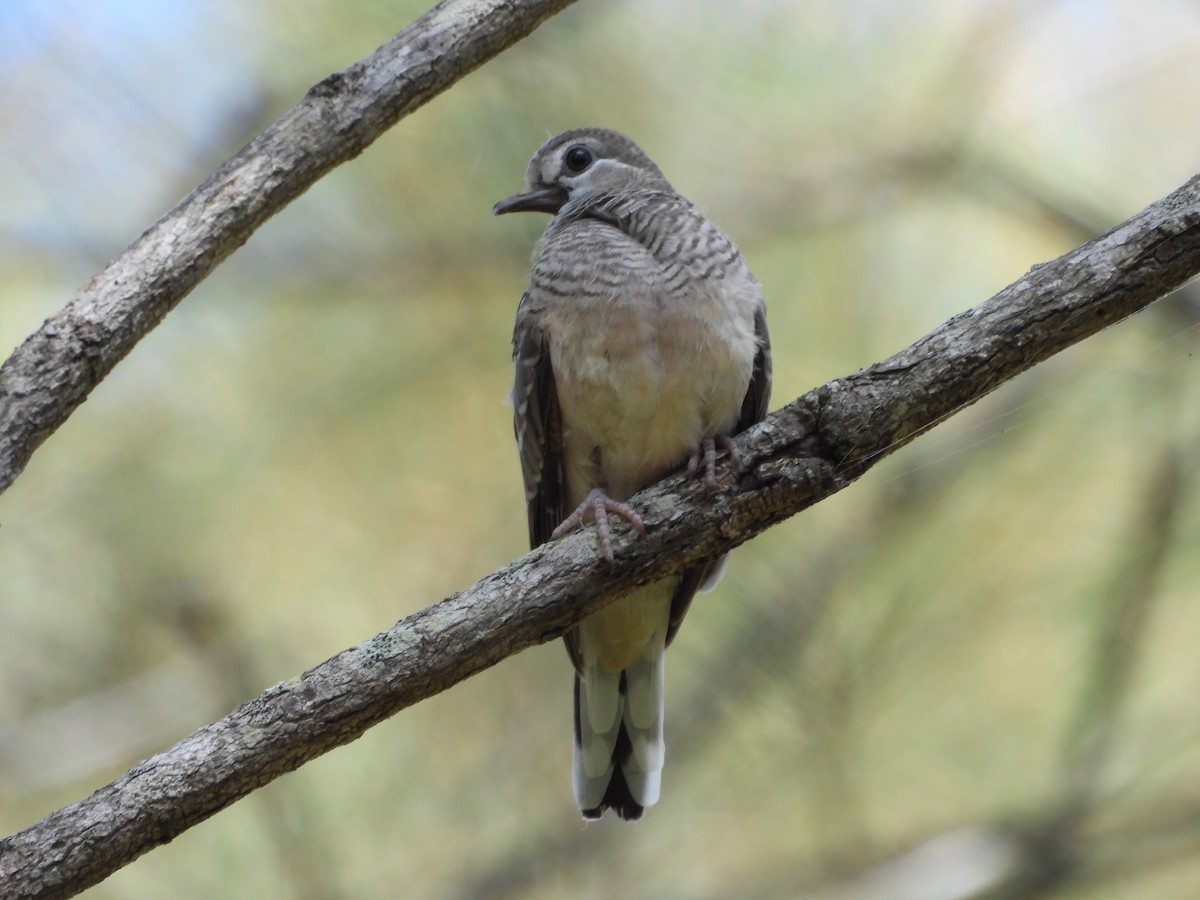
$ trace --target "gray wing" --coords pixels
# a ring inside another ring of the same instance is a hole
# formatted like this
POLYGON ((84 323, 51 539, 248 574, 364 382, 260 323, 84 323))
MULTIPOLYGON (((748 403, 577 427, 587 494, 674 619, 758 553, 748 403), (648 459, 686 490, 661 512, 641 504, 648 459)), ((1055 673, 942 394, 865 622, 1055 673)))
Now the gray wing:
POLYGON ((545 332, 541 327, 527 291, 518 308, 513 338, 514 384, 512 395, 515 433, 523 476, 531 547, 536 547, 549 540, 552 532, 566 518, 562 458, 562 430, 561 415, 545 332))
POLYGON ((758 350, 754 363, 750 385, 744 398, 736 430, 736 434, 763 420, 767 416, 772 385, 772 362, 770 340, 767 326, 765 304, 760 304, 755 314, 755 331, 758 342, 758 350))
MULTIPOLYGON (((564 476, 562 462, 562 422, 553 369, 544 329, 540 325, 530 295, 527 291, 519 305, 513 339, 514 381, 512 396, 515 432, 523 476, 531 547, 536 547, 550 540, 552 533, 566 517, 564 476)), ((575 669, 581 672, 582 662, 576 629, 572 628, 563 637, 575 669)))
MULTIPOLYGON (((768 410, 772 383, 772 366, 769 333, 767 328, 765 304, 760 304, 755 314, 755 331, 758 342, 758 351, 754 361, 751 380, 743 400, 735 434, 741 432, 765 418, 768 410)), ((685 570, 673 597, 666 641, 669 645, 678 630, 696 592, 715 573, 719 573, 727 557, 723 556, 691 569, 685 570)))

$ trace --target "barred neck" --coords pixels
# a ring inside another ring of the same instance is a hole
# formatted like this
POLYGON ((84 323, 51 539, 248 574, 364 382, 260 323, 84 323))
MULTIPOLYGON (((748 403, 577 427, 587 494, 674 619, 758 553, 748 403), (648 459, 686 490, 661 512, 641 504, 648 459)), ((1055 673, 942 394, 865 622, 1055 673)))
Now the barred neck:
POLYGON ((558 214, 556 223, 565 224, 587 218, 606 222, 644 243, 662 229, 676 227, 685 218, 702 218, 689 201, 678 194, 668 186, 590 193, 568 203, 558 214))
POLYGON ((589 194, 567 204, 559 213, 551 227, 566 227, 583 220, 600 220, 620 230, 642 245, 668 269, 706 277, 723 274, 728 267, 737 266, 740 254, 736 246, 687 199, 669 189, 646 188, 618 192, 589 194))

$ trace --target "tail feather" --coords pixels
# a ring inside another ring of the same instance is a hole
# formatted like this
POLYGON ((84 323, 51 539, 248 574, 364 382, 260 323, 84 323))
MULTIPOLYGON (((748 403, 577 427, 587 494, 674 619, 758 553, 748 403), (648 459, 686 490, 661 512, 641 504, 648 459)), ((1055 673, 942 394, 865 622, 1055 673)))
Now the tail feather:
MULTIPOLYGON (((588 690, 586 683, 576 674, 575 687, 575 773, 576 794, 580 794, 582 784, 585 794, 597 802, 614 769, 615 749, 618 742, 620 722, 619 715, 603 716, 610 724, 603 730, 595 726, 595 718, 592 714, 591 698, 595 692, 588 690)), ((612 693, 617 699, 611 702, 619 714, 620 708, 619 679, 613 678, 612 693)))
POLYGON ((646 796, 645 806, 652 805, 658 798, 658 777, 663 766, 665 747, 663 729, 665 706, 664 657, 663 648, 658 647, 657 651, 639 660, 624 671, 625 684, 623 722, 627 725, 631 746, 631 756, 622 765, 635 796, 646 796), (640 792, 632 783, 635 775, 642 776, 644 786, 640 792), (647 781, 646 776, 655 776, 647 781))
MULTIPOLYGON (((584 704, 586 708, 585 722, 594 733, 607 734, 613 730, 621 718, 623 689, 621 683, 623 673, 613 673, 598 665, 593 665, 588 668, 584 682, 584 704)), ((611 742, 608 755, 611 755, 611 742)))
MULTIPOLYGON (((607 809, 612 809, 620 819, 634 821, 640 819, 647 804, 639 802, 621 766, 615 764, 607 781, 600 784, 602 791, 598 800, 593 804, 585 805, 581 798, 580 804, 581 812, 585 819, 598 820, 607 809)), ((629 750, 628 734, 623 725, 619 730, 615 754, 628 754, 629 750)))
POLYGON ((662 646, 652 644, 646 654, 623 672, 625 705, 623 718, 627 720, 634 729, 641 731, 656 731, 661 741, 665 694, 665 680, 664 651, 662 646))
POLYGON ((663 734, 664 693, 664 649, 660 641, 657 647, 647 647, 647 654, 616 676, 603 671, 600 666, 589 667, 584 676, 576 675, 574 695, 575 703, 574 786, 579 807, 587 819, 599 818, 606 809, 612 809, 623 820, 639 819, 645 807, 653 805, 659 798, 665 749, 663 734))

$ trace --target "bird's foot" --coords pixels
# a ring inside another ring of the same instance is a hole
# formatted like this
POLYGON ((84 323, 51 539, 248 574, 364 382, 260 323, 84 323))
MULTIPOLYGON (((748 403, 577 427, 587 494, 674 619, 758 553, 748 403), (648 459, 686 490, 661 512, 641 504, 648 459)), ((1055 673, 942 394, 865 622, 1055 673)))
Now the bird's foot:
POLYGON ((644 535, 646 530, 644 523, 636 511, 631 506, 611 498, 602 488, 593 488, 575 510, 553 531, 551 538, 557 539, 581 526, 590 513, 596 522, 600 552, 610 564, 614 564, 614 559, 609 531, 608 514, 618 515, 628 521, 639 534, 644 535))
POLYGON ((736 468, 740 459, 736 446, 731 438, 725 435, 719 435, 715 437, 703 439, 700 444, 690 457, 687 466, 687 475, 694 477, 702 473, 705 486, 711 491, 715 491, 717 487, 716 470, 716 461, 718 454, 718 447, 727 452, 732 466, 736 468))

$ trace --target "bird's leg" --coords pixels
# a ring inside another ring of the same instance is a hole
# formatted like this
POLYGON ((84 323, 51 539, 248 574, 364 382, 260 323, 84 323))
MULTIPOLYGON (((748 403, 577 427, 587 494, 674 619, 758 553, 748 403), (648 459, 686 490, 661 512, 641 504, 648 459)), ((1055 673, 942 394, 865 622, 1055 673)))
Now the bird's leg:
POLYGON ((612 498, 602 488, 593 488, 576 508, 552 533, 551 538, 557 539, 581 526, 590 512, 597 524, 597 535, 601 553, 610 564, 614 563, 612 548, 607 518, 609 514, 615 514, 627 520, 639 534, 645 535, 645 525, 636 511, 628 505, 612 498))
POLYGON ((716 472, 716 463, 718 446, 728 453, 731 465, 735 468, 738 464, 739 458, 736 446, 731 437, 724 435, 702 439, 700 444, 690 457, 687 466, 687 474, 694 477, 703 471, 703 479, 706 487, 711 491, 715 491, 717 487, 716 472))

